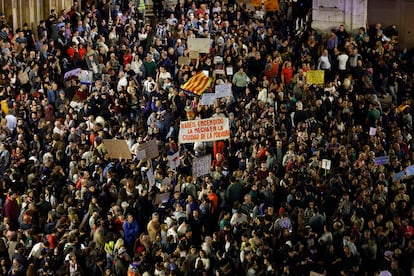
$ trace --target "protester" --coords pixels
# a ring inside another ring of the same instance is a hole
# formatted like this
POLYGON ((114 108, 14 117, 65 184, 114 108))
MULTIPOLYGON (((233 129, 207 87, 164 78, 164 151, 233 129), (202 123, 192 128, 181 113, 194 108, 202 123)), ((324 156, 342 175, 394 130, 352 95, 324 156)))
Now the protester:
POLYGON ((1 205, 3 214, 0 225, 0 270, 3 275, 266 275, 308 275, 312 272, 327 275, 410 275, 414 259, 413 155, 412 92, 414 84, 413 50, 400 48, 397 27, 362 26, 355 38, 344 24, 323 34, 311 27, 310 1, 279 1, 280 11, 270 12, 258 7, 253 11, 244 4, 214 2, 154 2, 155 18, 145 17, 135 1, 74 1, 69 11, 53 11, 33 31, 25 24, 14 33, 0 13, 0 99, 2 116, 0 134, 1 205), (210 118, 230 118, 230 139, 180 144, 180 122, 210 118), (200 70, 208 74, 205 93, 215 92, 215 85, 223 84, 231 86, 231 93, 206 105, 199 95, 179 89, 193 77, 200 78, 200 70), (133 159, 111 158, 105 139, 125 140, 133 159), (189 38, 211 38, 208 50, 195 56, 188 42, 189 38), (200 176, 192 174, 196 160, 208 155, 213 157, 206 168, 211 172, 200 176), (149 158, 142 148, 155 138, 159 155, 149 158))

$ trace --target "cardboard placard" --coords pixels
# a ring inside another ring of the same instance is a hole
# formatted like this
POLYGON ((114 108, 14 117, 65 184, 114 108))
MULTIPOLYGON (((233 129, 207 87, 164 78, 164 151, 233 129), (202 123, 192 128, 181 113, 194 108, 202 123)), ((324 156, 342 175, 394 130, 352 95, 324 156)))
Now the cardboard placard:
POLYGON ((189 54, 189 59, 198 59, 199 57, 199 52, 197 51, 190 51, 189 54))
POLYGON ((190 64, 190 60, 191 61, 189 57, 180 56, 178 59, 178 65, 186 65, 190 64))
POLYGON ((306 75, 306 83, 309 84, 324 84, 324 73, 326 73, 322 70, 309 70, 306 75))
POLYGON ((211 161, 211 155, 206 155, 201 157, 193 159, 192 174, 194 178, 205 175, 210 173, 211 161))
POLYGON ((207 38, 188 38, 187 42, 187 46, 190 52, 193 51, 195 51, 201 53, 210 53, 211 41, 211 39, 207 38))
POLYGON ((137 153, 139 153, 139 157, 144 157, 139 159, 137 154, 137 159, 141 160, 152 159, 156 158, 159 154, 158 147, 156 139, 152 139, 152 140, 145 143, 139 145, 137 153), (144 150, 145 154, 143 152, 144 150))
POLYGON ((180 123, 179 138, 179 144, 188 143, 192 143, 200 141, 207 142, 205 141, 210 141, 225 140, 230 138, 230 134, 229 119, 221 117, 212 117, 212 118, 197 120, 183 121, 180 123))
POLYGON ((132 159, 132 155, 130 150, 125 140, 109 139, 103 139, 103 142, 107 150, 108 154, 111 159, 132 159))

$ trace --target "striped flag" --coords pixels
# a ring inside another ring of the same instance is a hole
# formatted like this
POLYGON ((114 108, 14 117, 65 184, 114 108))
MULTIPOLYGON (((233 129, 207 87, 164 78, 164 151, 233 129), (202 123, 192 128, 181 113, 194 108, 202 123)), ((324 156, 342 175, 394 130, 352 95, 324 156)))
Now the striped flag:
POLYGON ((210 86, 211 82, 211 78, 210 78, 203 73, 203 71, 201 71, 195 75, 188 80, 183 86, 182 84, 181 90, 186 93, 189 94, 197 96, 201 96, 206 89, 210 86))

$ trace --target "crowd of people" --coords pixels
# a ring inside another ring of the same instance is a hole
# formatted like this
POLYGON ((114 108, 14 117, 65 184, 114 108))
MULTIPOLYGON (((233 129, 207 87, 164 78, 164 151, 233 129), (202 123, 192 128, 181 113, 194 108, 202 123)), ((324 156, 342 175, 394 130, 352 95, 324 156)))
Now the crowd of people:
POLYGON ((412 168, 414 148, 412 113, 412 92, 414 81, 413 52, 400 47, 397 26, 384 28, 379 24, 361 27, 355 36, 344 24, 326 33, 312 29, 311 0, 279 1, 280 11, 272 12, 233 1, 153 1, 154 17, 147 17, 139 1, 74 1, 69 10, 54 11, 32 31, 26 23, 13 33, 4 14, 0 14, 0 101, 1 105, 0 156, 0 202, 2 207, 0 229, 0 275, 310 275, 412 275, 414 255, 414 221, 412 168), (231 135, 229 140, 178 144, 180 121, 202 119, 211 117, 229 117, 231 135), (212 105, 202 105, 199 97, 180 90, 181 86, 201 70, 213 80, 206 93, 214 92, 215 85, 229 83, 232 87, 231 96, 216 99, 212 105), (103 139, 125 139, 133 159, 111 159, 103 139), (188 38, 211 38, 210 52, 191 57, 187 42, 188 38), (192 174, 193 159, 212 155, 210 173, 197 177, 192 174), (152 159, 140 158, 139 146, 155 139, 160 155, 152 159), (311 83, 306 76, 310 70, 323 70, 323 82, 311 83), (179 161, 172 168, 171 157, 179 152, 179 161))

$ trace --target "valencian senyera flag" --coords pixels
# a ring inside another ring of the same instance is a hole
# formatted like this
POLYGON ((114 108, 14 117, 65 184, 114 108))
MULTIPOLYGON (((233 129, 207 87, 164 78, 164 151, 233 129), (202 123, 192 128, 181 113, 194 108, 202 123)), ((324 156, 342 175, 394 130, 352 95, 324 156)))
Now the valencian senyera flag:
POLYGON ((181 86, 181 89, 184 93, 195 96, 201 96, 206 89, 210 86, 211 82, 211 78, 209 78, 202 70, 188 80, 185 84, 181 86))

